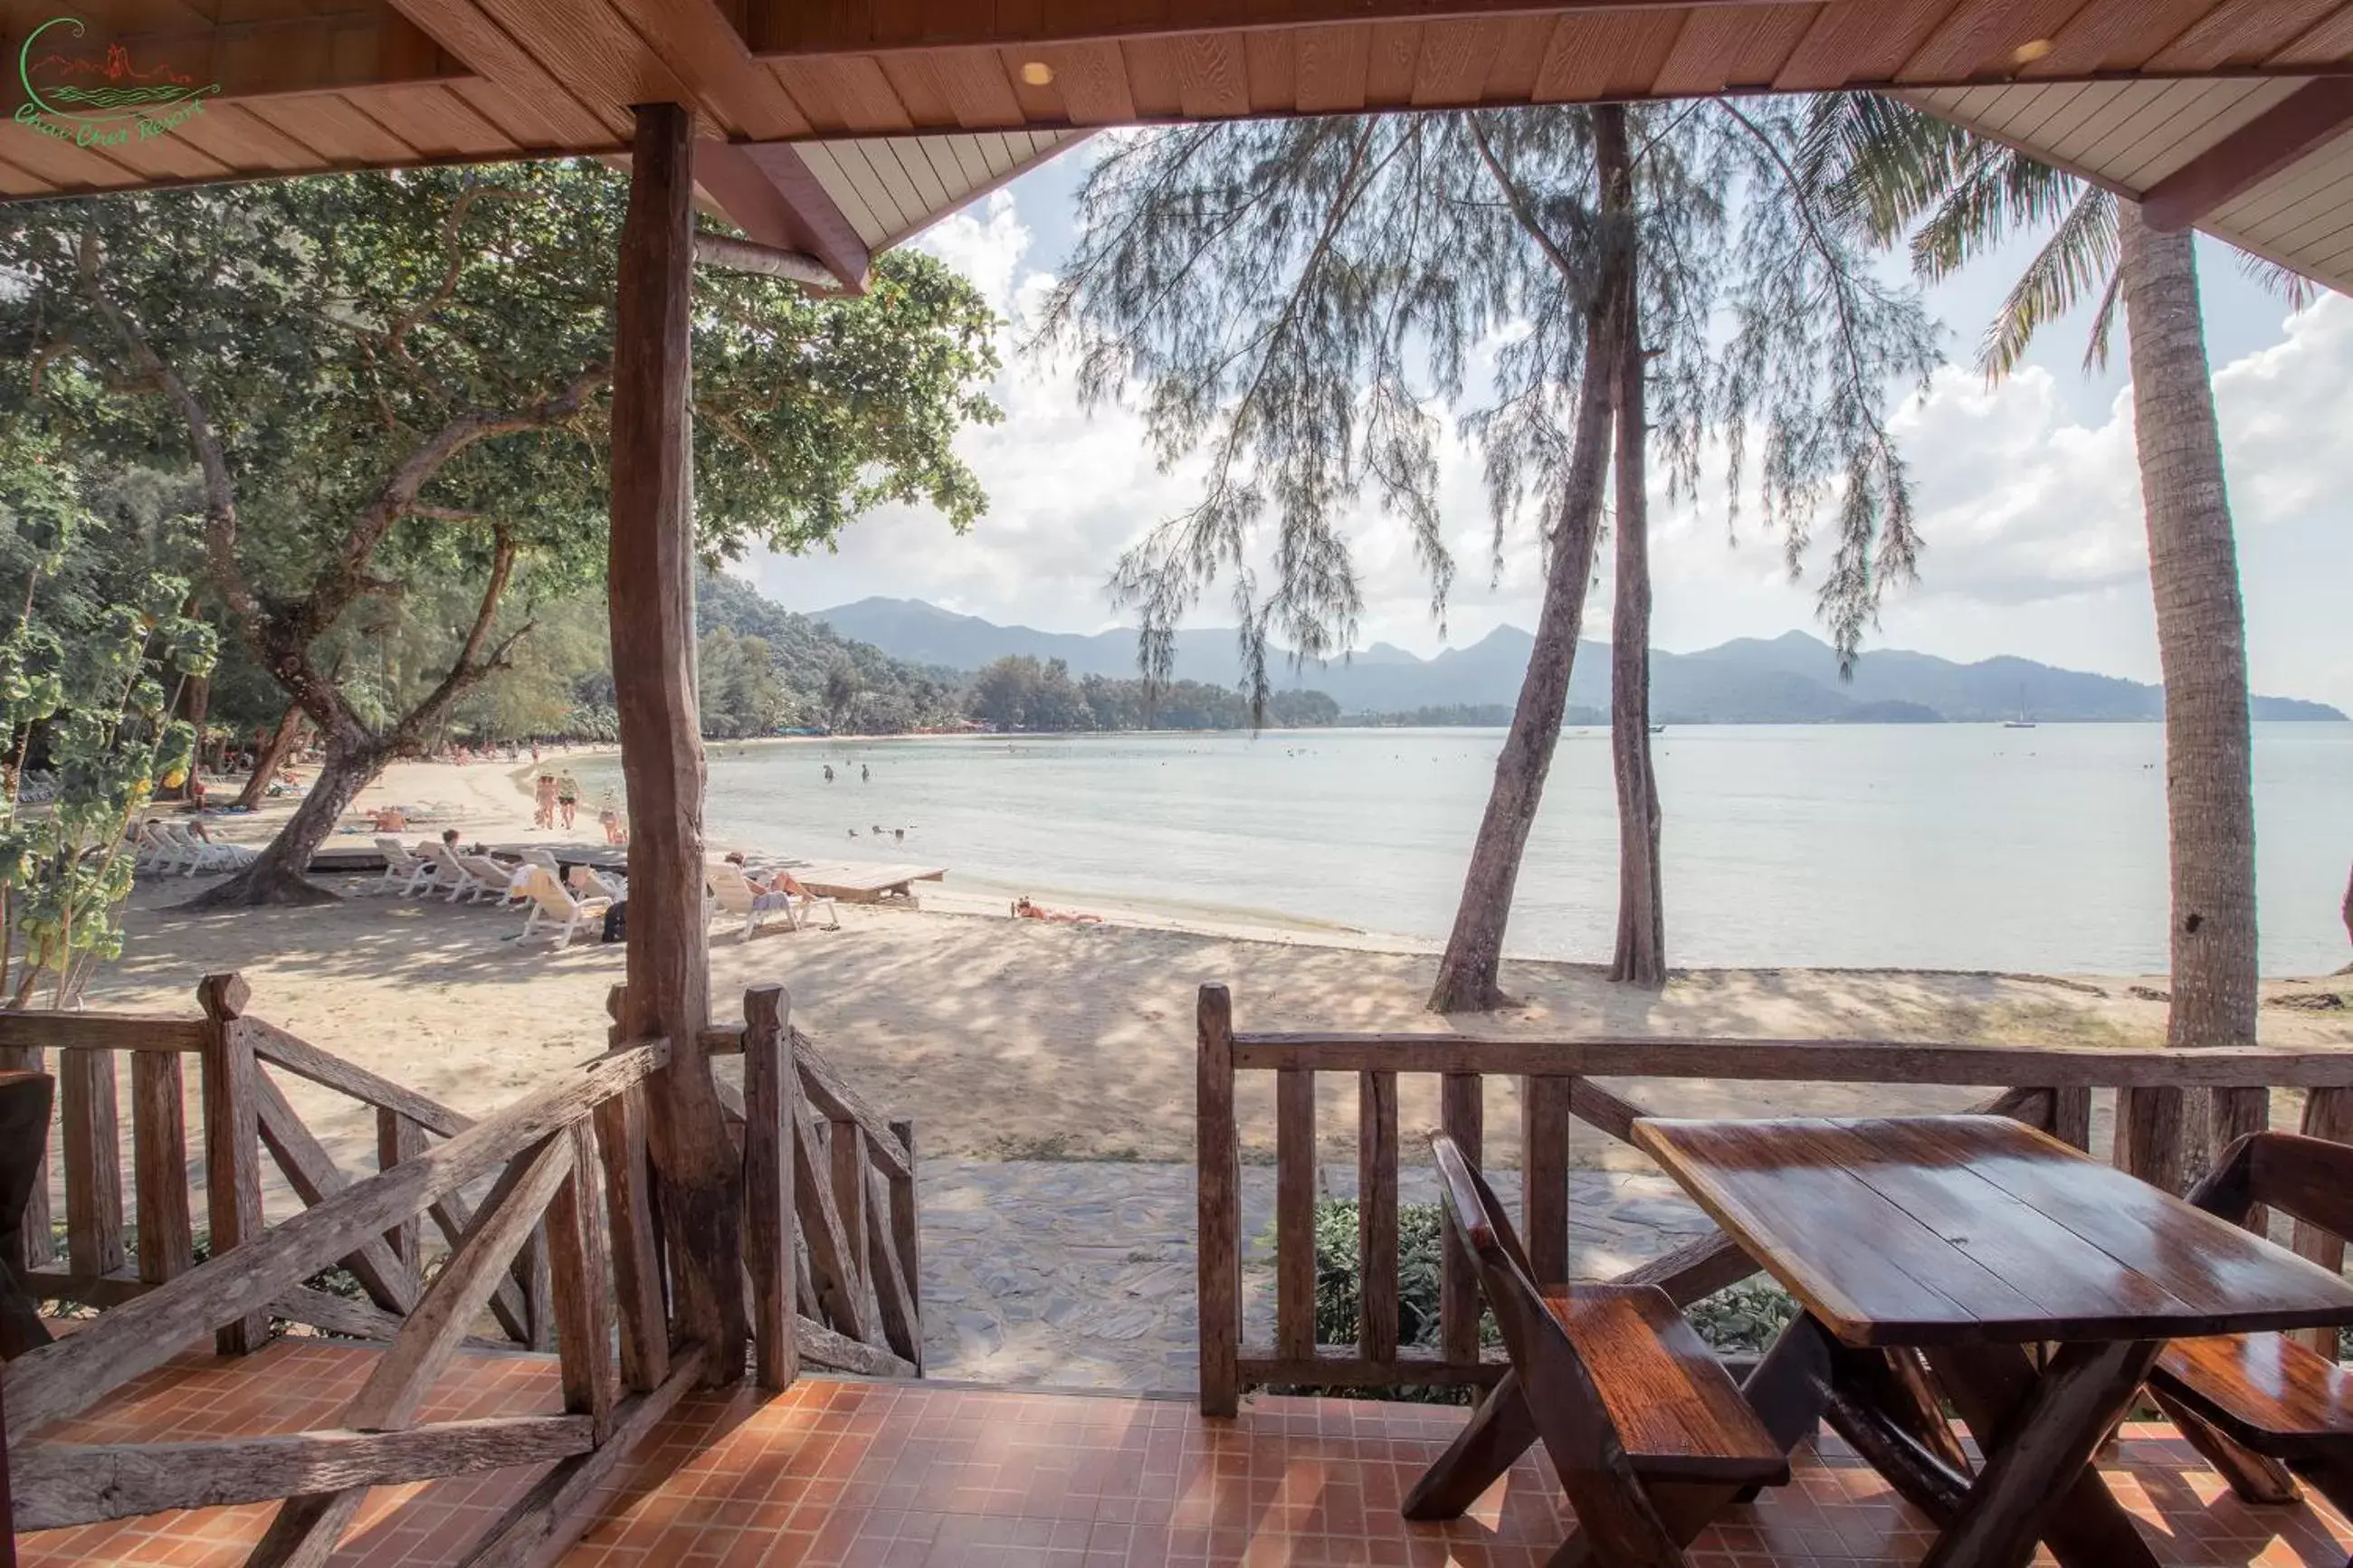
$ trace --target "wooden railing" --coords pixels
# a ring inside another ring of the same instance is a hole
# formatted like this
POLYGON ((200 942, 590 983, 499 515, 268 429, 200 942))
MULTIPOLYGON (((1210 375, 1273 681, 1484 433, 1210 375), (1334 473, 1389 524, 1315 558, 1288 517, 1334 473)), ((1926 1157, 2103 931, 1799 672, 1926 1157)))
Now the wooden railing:
MULTIPOLYGON (((1439 1339, 1436 1348, 1398 1345, 1398 1075, 1437 1076, 1440 1126, 1476 1162, 1483 1143, 1483 1081, 1490 1076, 1521 1079, 1523 1237, 1539 1279, 1568 1279, 1568 1132, 1573 1119, 1624 1142, 1645 1110, 1592 1080, 1595 1077, 2005 1088, 1975 1109, 2016 1117, 2088 1150, 2094 1087, 2147 1095, 2190 1089, 2306 1090, 2305 1132, 2353 1142, 2353 1049, 2090 1050, 1865 1041, 1643 1037, 1498 1038, 1444 1034, 1236 1034, 1227 989, 1212 984, 1199 991, 1198 1088, 1199 1359, 1203 1413, 1232 1415, 1243 1387, 1265 1384, 1342 1386, 1491 1384, 1504 1368, 1479 1348, 1480 1303, 1472 1264, 1449 1234, 1442 1251, 1439 1339), (1318 1343, 1315 1315, 1316 1074, 1351 1074, 1357 1082, 1359 1333, 1355 1346, 1318 1343), (1271 1344, 1244 1344, 1240 1127, 1235 1080, 1244 1071, 1274 1076, 1275 1337, 1271 1344)), ((1627 1272, 1621 1280, 1658 1285, 1682 1305, 1757 1273, 1758 1267, 1720 1232, 1627 1272)), ((2342 1243, 2299 1224, 2293 1245, 2327 1268, 2342 1268, 2342 1243)), ((2238 1121, 2264 1116, 2269 1097, 2239 1095, 2232 1102, 2238 1121)))
MULTIPOLYGON (((648 1081, 670 1068, 667 1041, 620 1039, 565 1079, 475 1121, 248 1016, 243 981, 215 975, 199 989, 204 1016, 192 1019, 62 1015, 0 1016, 0 1044, 24 1067, 58 1053, 68 1266, 33 1258, 36 1289, 101 1307, 97 1319, 6 1363, 0 1386, 16 1529, 55 1528, 158 1510, 286 1499, 249 1565, 324 1563, 370 1488, 554 1459, 555 1465, 456 1560, 471 1568, 535 1562, 586 1518, 586 1505, 630 1447, 698 1382, 730 1382, 741 1370, 706 1365, 703 1347, 674 1340, 648 1144, 648 1081), (37 1441, 36 1430, 81 1412, 210 1331, 223 1354, 259 1347, 275 1317, 387 1343, 385 1354, 332 1429, 166 1446, 37 1441), (417 1424, 422 1401, 488 1312, 516 1342, 557 1352, 564 1414, 417 1424), (375 1109, 380 1168, 356 1180, 342 1171, 288 1104, 269 1069, 290 1072, 375 1109), (197 1058, 210 1256, 195 1259, 182 1062, 197 1058), (125 1227, 116 1115, 116 1053, 130 1053, 136 1227, 125 1227), (305 1206, 274 1226, 262 1225, 260 1160, 265 1148, 305 1206), (366 1302, 329 1294, 304 1283, 339 1263, 361 1282, 366 1302), (448 1240, 449 1255, 426 1282, 419 1241, 428 1217, 448 1240)), ((804 1360, 878 1374, 917 1375, 921 1359, 913 1128, 882 1125, 791 1026, 781 988, 748 990, 744 1025, 705 1032, 703 1048, 744 1057, 744 1091, 723 1085, 742 1157, 747 1300, 758 1384, 786 1387, 804 1360)), ((45 1241, 51 1233, 44 1202, 25 1233, 45 1241)))
MULTIPOLYGON (((744 1055, 744 1089, 740 1098, 723 1079, 717 1080, 729 1122, 744 1130, 746 1172, 760 1171, 750 1194, 755 1226, 769 1215, 788 1214, 797 1222, 799 1245, 792 1247, 791 1294, 799 1354, 820 1364, 871 1375, 919 1376, 923 1363, 914 1131, 912 1121, 882 1121, 828 1064, 805 1035, 791 1027, 781 991, 769 985, 746 992, 744 1026, 706 1030, 702 1043, 708 1053, 744 1055), (782 1071, 786 1039, 793 1071, 782 1071), (788 1153, 778 1131, 793 1130, 788 1153)), ((755 1230, 747 1251, 759 1256, 765 1246, 755 1230)), ((777 1228, 789 1237, 792 1222, 778 1220, 777 1228)), ((755 1312, 765 1299, 755 1283, 755 1312)))

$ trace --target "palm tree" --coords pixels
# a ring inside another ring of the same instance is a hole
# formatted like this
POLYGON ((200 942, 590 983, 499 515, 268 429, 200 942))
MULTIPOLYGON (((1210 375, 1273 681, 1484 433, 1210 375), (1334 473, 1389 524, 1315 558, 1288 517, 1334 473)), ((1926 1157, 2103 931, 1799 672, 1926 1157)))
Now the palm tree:
MULTIPOLYGON (((1994 142, 1873 94, 1824 98, 1810 128, 1807 169, 1838 207, 1889 245, 1907 237, 1915 271, 1930 282, 1947 276, 2021 228, 2048 230, 2043 246, 2013 286, 1982 339, 1977 362, 1990 380, 2010 374, 2042 326, 2096 296, 2085 368, 2105 365, 2116 307, 2124 307, 2133 373, 2136 432, 2164 689, 2170 879, 2168 1046, 2254 1045, 2258 1003, 2251 746, 2243 618, 2226 484, 2204 341, 2192 235, 2149 228, 2137 205, 1994 142)), ((2120 1161, 2149 1180, 2179 1188, 2189 1173, 2183 1090, 2138 1091, 2118 1122, 2120 1161)), ((2215 1092, 2204 1152, 2263 1121, 2267 1102, 2261 1089, 2215 1092)), ((2301 306, 2312 286, 2287 270, 2249 257, 2248 267, 2301 306)))

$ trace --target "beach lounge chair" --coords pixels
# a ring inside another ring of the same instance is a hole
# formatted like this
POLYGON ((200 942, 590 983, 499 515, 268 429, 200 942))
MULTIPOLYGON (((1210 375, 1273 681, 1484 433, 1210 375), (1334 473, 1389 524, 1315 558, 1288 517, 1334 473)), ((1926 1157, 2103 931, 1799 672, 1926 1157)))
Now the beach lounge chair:
POLYGON ((504 910, 521 902, 523 895, 521 889, 520 866, 508 864, 487 855, 459 854, 459 862, 479 884, 470 902, 487 897, 496 897, 499 910, 504 910))
POLYGON ((176 873, 185 877, 201 872, 214 874, 241 869, 256 858, 255 852, 243 847, 208 842, 176 824, 158 824, 153 831, 179 850, 181 858, 176 864, 176 873))
POLYGON ((404 893, 414 891, 421 872, 429 876, 430 867, 427 859, 411 851, 396 836, 376 836, 375 845, 385 855, 385 869, 379 887, 385 890, 397 889, 404 893))
POLYGON ((136 848, 134 874, 170 876, 185 855, 184 847, 163 833, 161 824, 142 824, 136 828, 134 838, 136 848))
MULTIPOLYGON (((466 858, 461 857, 447 842, 433 840, 427 847, 437 865, 437 876, 431 890, 446 891, 445 901, 453 903, 463 898, 470 901, 481 892, 491 888, 491 883, 466 864, 466 858)), ((503 888, 502 878, 498 886, 503 888)))
POLYGON ((567 945, 585 921, 600 921, 613 901, 603 897, 576 898, 545 868, 534 865, 525 868, 522 889, 532 906, 520 938, 530 941, 544 927, 554 928, 554 939, 559 947, 567 945))
POLYGON ((617 875, 608 877, 593 866, 580 864, 574 867, 565 879, 573 892, 583 897, 601 897, 617 901, 626 897, 625 879, 617 875))
POLYGON ((839 929, 839 921, 832 899, 797 897, 784 891, 761 892, 754 889, 740 868, 724 860, 707 867, 707 889, 720 911, 744 919, 741 937, 748 941, 767 914, 782 912, 789 929, 798 929, 802 919, 822 904, 828 912, 830 929, 839 929))

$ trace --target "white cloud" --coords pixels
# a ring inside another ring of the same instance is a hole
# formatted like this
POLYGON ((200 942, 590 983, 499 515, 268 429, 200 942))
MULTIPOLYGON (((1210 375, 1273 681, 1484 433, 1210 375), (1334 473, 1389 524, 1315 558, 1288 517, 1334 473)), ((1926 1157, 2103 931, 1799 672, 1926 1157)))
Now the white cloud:
MULTIPOLYGON (((2128 384, 2105 410, 2088 407, 2061 373, 2033 365, 1997 388, 1962 366, 1946 367, 1896 419, 1927 544, 1918 584, 1891 595, 1876 642, 1972 658, 2006 651, 2147 679, 2156 674, 2128 384)), ((990 509, 962 540, 929 511, 884 508, 847 531, 836 554, 757 563, 755 580, 787 604, 810 610, 873 594, 919 598, 1001 621, 1088 631, 1115 623, 1103 584, 1121 550, 1198 496, 1198 464, 1158 471, 1139 414, 1118 406, 1082 410, 1071 366, 1018 352, 1016 321, 1029 319, 1052 281, 1017 184, 939 224, 915 242, 972 277, 1003 317, 1002 426, 964 432, 958 445, 990 496, 990 509)), ((2214 374, 2246 584, 2257 687, 2353 705, 2353 661, 2334 586, 2353 579, 2353 531, 2345 527, 2345 452, 2353 448, 2353 304, 2332 294, 2214 374)), ((1720 474, 1692 501, 1651 500, 1657 641, 1680 649, 1814 625, 1812 586, 1788 581, 1780 544, 1748 521, 1728 543, 1720 474)), ((1540 582, 1533 529, 1524 523, 1509 540, 1502 582, 1489 584, 1490 524, 1476 453, 1451 434, 1441 444, 1440 494, 1459 570, 1444 640, 1464 645, 1505 621, 1532 626, 1540 582)), ((1441 640, 1428 614, 1428 588, 1405 529, 1366 502, 1348 522, 1367 607, 1360 642, 1388 640, 1427 653, 1441 640)), ((1588 634, 1607 628, 1606 550, 1602 587, 1588 607, 1588 634)), ((1202 625, 1230 621, 1220 589, 1198 616, 1202 625)))

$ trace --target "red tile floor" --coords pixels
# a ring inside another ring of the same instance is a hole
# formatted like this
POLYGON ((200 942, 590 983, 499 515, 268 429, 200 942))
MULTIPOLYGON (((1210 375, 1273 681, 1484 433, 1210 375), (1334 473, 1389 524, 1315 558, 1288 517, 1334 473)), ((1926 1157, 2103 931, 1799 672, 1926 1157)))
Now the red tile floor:
MULTIPOLYGON (((600 1500, 596 1521, 563 1561, 567 1568, 779 1568, 799 1564, 1071 1568, 1099 1564, 1461 1564, 1467 1568, 1536 1568, 1565 1532, 1558 1493, 1541 1460, 1526 1459, 1459 1522, 1409 1527, 1397 1518, 1398 1500, 1463 1418, 1458 1409, 1365 1402, 1259 1397, 1233 1422, 1206 1422, 1188 1401, 807 1379, 776 1399, 740 1393, 689 1400, 600 1500)), ((45 1435, 64 1441, 180 1441, 330 1425, 373 1361, 364 1348, 285 1341, 239 1364, 193 1355, 135 1383, 86 1417, 45 1435)), ((2239 1505, 2167 1427, 2133 1426, 2105 1470, 2119 1496, 2147 1524, 2161 1562, 2190 1568, 2345 1564, 2353 1530, 2322 1505, 2254 1510, 2239 1505)), ((1929 1539, 1923 1523, 1852 1455, 1831 1442, 1800 1457, 1795 1482, 1725 1516, 1692 1551, 1699 1568, 1849 1568, 1916 1563, 1929 1539)), ((533 1475, 517 1470, 376 1491, 334 1560, 352 1568, 449 1563, 533 1475)), ((269 1505, 229 1508, 27 1534, 17 1542, 25 1568, 97 1563, 235 1568, 266 1523, 269 1505)), ((522 1355, 464 1359, 427 1403, 427 1421, 555 1408, 553 1362, 522 1355)))

